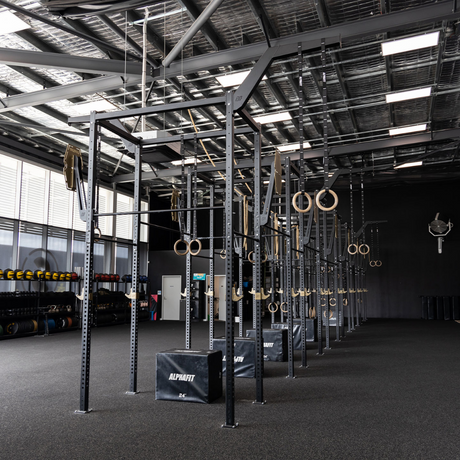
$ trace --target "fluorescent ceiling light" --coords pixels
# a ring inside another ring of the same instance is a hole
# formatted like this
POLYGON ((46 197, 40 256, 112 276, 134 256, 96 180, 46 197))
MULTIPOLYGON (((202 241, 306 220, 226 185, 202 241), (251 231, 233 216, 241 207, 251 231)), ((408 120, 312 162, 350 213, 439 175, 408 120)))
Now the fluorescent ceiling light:
POLYGON ((279 113, 271 114, 254 117, 254 120, 258 123, 263 124, 272 123, 290 120, 292 118, 289 112, 281 112, 279 113))
POLYGON ((2 35, 19 31, 30 28, 28 24, 20 19, 15 15, 8 11, 0 13, 0 35, 2 35))
MULTIPOLYGON (((217 76, 215 77, 218 81, 223 87, 228 87, 237 86, 241 85, 250 72, 250 70, 246 71, 243 71, 230 74, 226 75, 217 76)), ((265 80, 268 78, 265 76, 261 79, 265 80)))
MULTIPOLYGON (((195 158, 191 157, 187 158, 186 158, 184 163, 185 165, 194 164, 195 158)), ((182 164, 182 160, 175 160, 170 162, 175 166, 183 165, 182 164)), ((197 163, 201 163, 201 159, 197 159, 197 163)))
POLYGON ((403 39, 382 43, 381 46, 383 56, 385 56, 399 53, 409 51, 420 49, 437 45, 439 40, 439 31, 435 32, 403 39))
POLYGON ((431 96, 431 87, 426 87, 428 88, 423 88, 419 89, 400 92, 388 94, 386 96, 386 102, 389 103, 407 100, 431 96))
POLYGON ((400 165, 394 167, 394 169, 399 169, 413 167, 417 166, 421 166, 423 165, 423 161, 414 161, 416 162, 412 162, 404 163, 400 165))
MULTIPOLYGON (((296 143, 292 144, 287 144, 283 145, 275 146, 280 152, 292 151, 296 150, 300 150, 300 145, 299 143, 296 143)), ((311 148, 311 144, 310 146, 309 142, 306 141, 303 143, 303 147, 306 148, 311 148)))
POLYGON ((400 134, 404 134, 426 130, 426 129, 427 123, 423 124, 399 128, 391 129, 389 131, 390 136, 398 135, 400 134))
POLYGON ((95 111, 99 112, 116 109, 116 107, 111 103, 103 99, 101 100, 95 101, 79 104, 75 104, 71 107, 75 109, 80 113, 84 115, 90 114, 91 111, 95 111))

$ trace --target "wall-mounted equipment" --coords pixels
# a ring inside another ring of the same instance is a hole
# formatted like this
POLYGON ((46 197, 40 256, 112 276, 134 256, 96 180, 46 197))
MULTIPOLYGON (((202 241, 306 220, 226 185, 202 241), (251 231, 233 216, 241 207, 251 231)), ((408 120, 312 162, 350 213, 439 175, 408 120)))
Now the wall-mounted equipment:
POLYGON ((438 253, 441 254, 442 252, 442 245, 444 238, 451 230, 453 226, 450 220, 442 216, 440 218, 440 213, 437 213, 433 221, 428 225, 428 229, 431 235, 435 236, 438 240, 438 253))

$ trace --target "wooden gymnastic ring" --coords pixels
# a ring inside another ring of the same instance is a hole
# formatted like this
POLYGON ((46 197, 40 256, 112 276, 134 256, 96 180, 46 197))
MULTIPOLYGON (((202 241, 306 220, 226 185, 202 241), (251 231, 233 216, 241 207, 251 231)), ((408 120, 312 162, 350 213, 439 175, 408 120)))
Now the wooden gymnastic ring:
POLYGON ((321 189, 316 196, 316 204, 318 208, 324 211, 329 211, 333 210, 337 207, 338 203, 338 197, 336 193, 333 190, 329 189, 328 192, 332 194, 334 198, 334 203, 331 207, 327 208, 321 205, 320 202, 320 198, 326 191, 325 189, 321 189))
POLYGON ((276 302, 272 302, 268 305, 268 309, 270 313, 275 313, 278 311, 278 307, 279 308, 277 303, 276 302), (274 306, 274 307, 271 306, 275 305, 274 306))
POLYGON ((347 247, 348 252, 350 255, 354 255, 357 254, 358 250, 358 245, 351 243, 353 244, 348 245, 348 249, 347 247), (353 252, 349 249, 354 246, 355 247, 355 251, 353 252))
POLYGON ((376 261, 372 260, 370 260, 369 264, 372 268, 376 266, 375 263, 376 265, 376 261))
POLYGON ((347 298, 343 298, 343 305, 346 306, 348 305, 348 299, 347 298))
MULTIPOLYGON (((250 255, 254 253, 253 252, 252 250, 248 255, 248 261, 254 264, 255 262, 254 260, 250 258, 250 255)), ((268 257, 267 253, 265 253, 265 257, 264 258, 261 262, 261 263, 265 263, 267 261, 268 257)))
POLYGON ((376 260, 375 262, 375 266, 377 267, 381 267, 382 265, 382 261, 380 260, 376 260))
POLYGON ((283 313, 287 313, 288 312, 288 308, 287 307, 285 311, 282 307, 284 306, 282 305, 287 305, 287 302, 282 302, 279 307, 280 309, 283 313))
POLYGON ((312 199, 308 193, 306 192, 299 191, 293 196, 292 200, 292 204, 295 210, 300 213, 305 213, 309 211, 311 209, 312 205, 312 199), (297 199, 302 193, 307 199, 309 203, 307 208, 302 210, 298 207, 296 203, 297 199))
POLYGON ((180 239, 176 241, 174 245, 174 253, 175 251, 176 255, 182 256, 186 255, 189 252, 190 248, 189 244, 187 241, 180 239), (186 248, 185 252, 182 253, 177 250, 177 247, 180 242, 184 242, 186 244, 186 248))
POLYGON ((200 240, 199 239, 195 239, 189 242, 189 247, 190 253, 192 256, 196 256, 197 255, 201 252, 202 246, 202 244, 200 240), (193 252, 192 253, 191 244, 195 242, 199 243, 198 244, 198 248, 197 251, 193 252))
POLYGON ((223 249, 220 253, 221 260, 222 259, 226 259, 226 250, 223 249))
POLYGON ((101 231, 99 227, 95 227, 94 229, 98 234, 97 238, 95 235, 94 239, 94 242, 99 242, 102 235, 101 231))
POLYGON ((337 303, 336 299, 333 297, 329 299, 329 305, 333 307, 337 305, 337 303))
POLYGON ((370 247, 366 244, 364 243, 359 246, 359 253, 362 255, 367 255, 369 253, 370 249, 370 247), (362 248, 365 247, 365 248, 362 252, 362 248))
MULTIPOLYGON (((332 310, 328 310, 329 312, 329 318, 330 320, 333 316, 333 314, 332 310)), ((324 318, 326 318, 326 311, 324 311, 323 314, 324 318)))

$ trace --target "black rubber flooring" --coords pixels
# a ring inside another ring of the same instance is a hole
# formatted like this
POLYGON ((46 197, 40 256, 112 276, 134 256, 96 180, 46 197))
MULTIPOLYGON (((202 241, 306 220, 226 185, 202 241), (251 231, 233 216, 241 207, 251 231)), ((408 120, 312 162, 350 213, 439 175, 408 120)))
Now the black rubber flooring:
MULTIPOLYGON (((255 379, 236 379, 236 429, 220 428, 225 421, 224 397, 209 405, 155 400, 155 353, 171 348, 184 347, 184 324, 177 322, 149 322, 140 324, 138 395, 126 395, 129 385, 129 351, 130 329, 128 325, 93 329, 92 338, 90 390, 91 414, 77 415, 73 411, 79 408, 81 341, 80 331, 58 333, 45 338, 28 337, 0 341, 0 459, 341 459, 460 459, 459 436, 460 416, 460 324, 452 321, 392 320, 371 319, 339 342, 331 341, 332 349, 317 357, 315 344, 308 344, 308 369, 299 368, 300 353, 296 352, 296 379, 287 379, 287 363, 268 362, 265 366, 264 393, 267 405, 255 405, 255 379)), ((207 323, 193 323, 192 348, 207 348, 207 323)), ((216 336, 223 334, 224 324, 216 324, 216 336)))

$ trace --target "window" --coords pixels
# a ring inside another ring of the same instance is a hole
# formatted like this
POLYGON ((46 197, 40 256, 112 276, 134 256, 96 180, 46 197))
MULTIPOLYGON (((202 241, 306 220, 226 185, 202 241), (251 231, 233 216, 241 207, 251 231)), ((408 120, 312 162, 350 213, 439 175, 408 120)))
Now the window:
POLYGON ((130 256, 130 247, 126 245, 121 244, 117 244, 116 251, 116 263, 115 270, 121 277, 126 274, 132 274, 132 260, 130 256))
MULTIPOLYGON (((43 246, 43 234, 44 226, 26 222, 20 222, 19 225, 18 248, 18 260, 17 267, 11 267, 12 269, 19 268, 23 270, 28 269, 34 271, 38 269, 50 271, 51 269, 50 263, 53 262, 52 256, 47 257, 46 252, 43 246)), ((29 288, 24 281, 18 281, 16 287, 17 290, 25 290, 29 288)))
POLYGON ((67 190, 63 174, 59 174, 51 171, 50 178, 50 193, 48 217, 48 223, 53 226, 65 228, 72 228, 72 212, 74 197, 74 192, 67 190))
POLYGON ((21 162, 3 155, 0 155, 0 196, 2 197, 1 214, 2 217, 17 219, 19 216, 19 197, 21 170, 21 162))
MULTIPOLYGON (((140 241, 143 242, 148 242, 149 227, 146 225, 140 224, 140 241)), ((141 201, 141 211, 147 211, 149 207, 148 206, 148 202, 141 201)), ((149 214, 141 214, 141 222, 145 222, 148 223, 149 221, 149 214)))
MULTIPOLYGON (((132 215, 124 215, 116 217, 116 238, 132 239, 133 233, 133 222, 132 215)), ((117 212, 124 212, 133 211, 134 199, 122 194, 117 193, 117 212)))
POLYGON ((24 221, 32 222, 46 225, 48 205, 48 191, 47 182, 49 171, 34 165, 23 163, 23 168, 21 190, 20 213, 19 218, 24 221))
MULTIPOLYGON (((109 213, 113 212, 113 192, 109 190, 104 188, 99 188, 99 213, 109 213)), ((113 216, 108 216, 106 217, 99 217, 99 227, 103 235, 112 236, 113 232, 113 216)))

